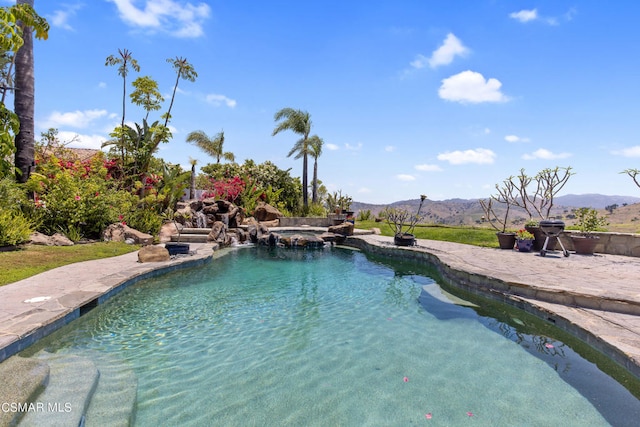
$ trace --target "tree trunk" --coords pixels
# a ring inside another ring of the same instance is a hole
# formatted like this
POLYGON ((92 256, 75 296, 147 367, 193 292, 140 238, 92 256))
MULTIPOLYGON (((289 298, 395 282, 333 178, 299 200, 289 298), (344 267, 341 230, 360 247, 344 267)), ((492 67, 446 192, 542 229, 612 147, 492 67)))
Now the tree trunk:
POLYGON ((303 189, 303 207, 306 211, 308 207, 308 175, 307 171, 308 167, 308 157, 306 151, 303 156, 303 173, 302 177, 303 181, 302 183, 303 189))
POLYGON ((195 195, 196 177, 196 165, 192 164, 191 172, 190 193, 189 197, 191 200, 195 199, 195 195))
MULTIPOLYGON (((20 129, 16 137, 15 165, 17 169, 16 174, 17 181, 23 183, 27 181, 32 169, 35 165, 35 127, 34 120, 35 90, 33 44, 32 28, 19 23, 23 33, 24 45, 16 52, 15 65, 15 83, 14 110, 20 122, 20 129)), ((28 4, 33 7, 35 0, 17 0, 17 4, 28 4)))
POLYGON ((312 184, 312 203, 315 204, 317 203, 317 156, 314 161, 313 179, 312 184))

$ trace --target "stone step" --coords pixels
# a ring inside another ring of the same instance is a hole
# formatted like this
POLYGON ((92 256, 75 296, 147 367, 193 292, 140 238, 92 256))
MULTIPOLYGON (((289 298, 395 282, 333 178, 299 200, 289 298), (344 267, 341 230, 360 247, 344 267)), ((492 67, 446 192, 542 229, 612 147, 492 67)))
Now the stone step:
MULTIPOLYGON (((39 360, 17 356, 13 356, 0 363, 0 403, 9 404, 13 403, 16 404, 35 402, 38 396, 45 388, 49 380, 50 374, 50 370, 49 366, 46 362, 39 360)), ((0 410, 0 427, 15 426, 22 416, 22 412, 15 411, 10 408, 10 411, 0 410)))
POLYGON ((190 235, 195 234, 202 234, 207 235, 211 232, 211 228, 183 228, 181 231, 181 235, 185 235, 186 234, 190 235))
POLYGON ((100 380, 86 414, 85 426, 116 427, 133 425, 137 394, 137 376, 124 360, 101 353, 92 358, 100 373, 100 380))
POLYGON ((178 235, 171 235, 171 242, 190 243, 206 243, 208 234, 181 234, 178 240, 178 235))
POLYGON ((74 355, 55 354, 42 351, 34 355, 34 359, 43 361, 49 365, 50 372, 49 381, 45 389, 36 399, 37 410, 27 412, 19 425, 24 426, 79 426, 83 419, 93 394, 98 384, 99 374, 97 367, 90 359, 74 355))

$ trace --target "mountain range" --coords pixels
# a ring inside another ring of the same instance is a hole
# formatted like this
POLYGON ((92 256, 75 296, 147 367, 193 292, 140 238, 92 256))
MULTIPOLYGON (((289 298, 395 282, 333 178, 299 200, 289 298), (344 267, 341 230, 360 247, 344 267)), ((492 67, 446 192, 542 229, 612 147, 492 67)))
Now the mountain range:
MULTIPOLYGON (((575 209, 582 207, 595 208, 602 215, 608 215, 610 224, 623 223, 631 223, 632 230, 615 229, 615 231, 634 231, 640 227, 640 197, 596 194, 586 194, 578 195, 571 194, 556 197, 550 216, 570 220, 575 209), (632 223, 638 220, 638 226, 632 223)), ((478 199, 451 199, 439 201, 434 201, 427 199, 424 203, 421 212, 425 217, 424 222, 449 225, 481 225, 486 222, 485 213, 478 199)), ((351 208, 357 216, 359 212, 370 211, 373 216, 378 216, 386 207, 403 208, 414 212, 418 209, 420 202, 419 198, 409 200, 397 201, 388 205, 370 204, 359 202, 353 202, 351 208)), ((509 222, 514 226, 523 224, 529 219, 528 214, 521 208, 512 208, 509 217, 509 222)), ((494 202, 494 210, 499 217, 504 216, 505 210, 504 205, 494 202)))

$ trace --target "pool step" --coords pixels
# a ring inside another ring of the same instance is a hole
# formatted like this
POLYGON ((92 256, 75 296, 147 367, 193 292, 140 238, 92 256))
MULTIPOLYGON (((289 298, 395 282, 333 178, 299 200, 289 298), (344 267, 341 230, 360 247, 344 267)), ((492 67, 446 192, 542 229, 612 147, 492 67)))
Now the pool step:
POLYGON ((50 373, 49 382, 43 392, 35 398, 36 410, 27 412, 19 425, 24 426, 78 426, 82 421, 90 401, 97 386, 100 374, 95 364, 87 358, 73 355, 59 355, 43 351, 35 354, 34 359, 43 361, 49 365, 50 373))
POLYGON ((137 378, 132 369, 128 367, 124 361, 113 357, 107 357, 104 353, 92 358, 100 371, 100 380, 87 411, 85 425, 88 427, 92 426, 111 427, 128 426, 133 424, 134 418, 137 393, 137 378))
MULTIPOLYGON (((49 366, 46 362, 34 359, 17 356, 13 356, 0 363, 0 403, 16 403, 34 402, 39 394, 44 390, 49 380, 50 372, 49 366)), ((20 412, 9 410, 0 410, 0 427, 16 425, 23 414, 20 412)))

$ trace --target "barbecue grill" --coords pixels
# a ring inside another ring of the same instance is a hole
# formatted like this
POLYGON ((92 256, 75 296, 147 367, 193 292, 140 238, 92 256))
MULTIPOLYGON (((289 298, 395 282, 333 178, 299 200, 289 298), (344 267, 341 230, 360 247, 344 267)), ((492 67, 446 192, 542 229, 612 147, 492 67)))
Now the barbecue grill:
POLYGON ((546 236, 545 240, 544 245, 540 252, 540 256, 545 256, 547 252, 547 246, 551 237, 555 237, 558 238, 557 241, 560 245, 563 251, 563 256, 568 257, 570 253, 566 250, 558 236, 564 231, 565 223, 560 220, 543 220, 539 222, 540 231, 546 236))

